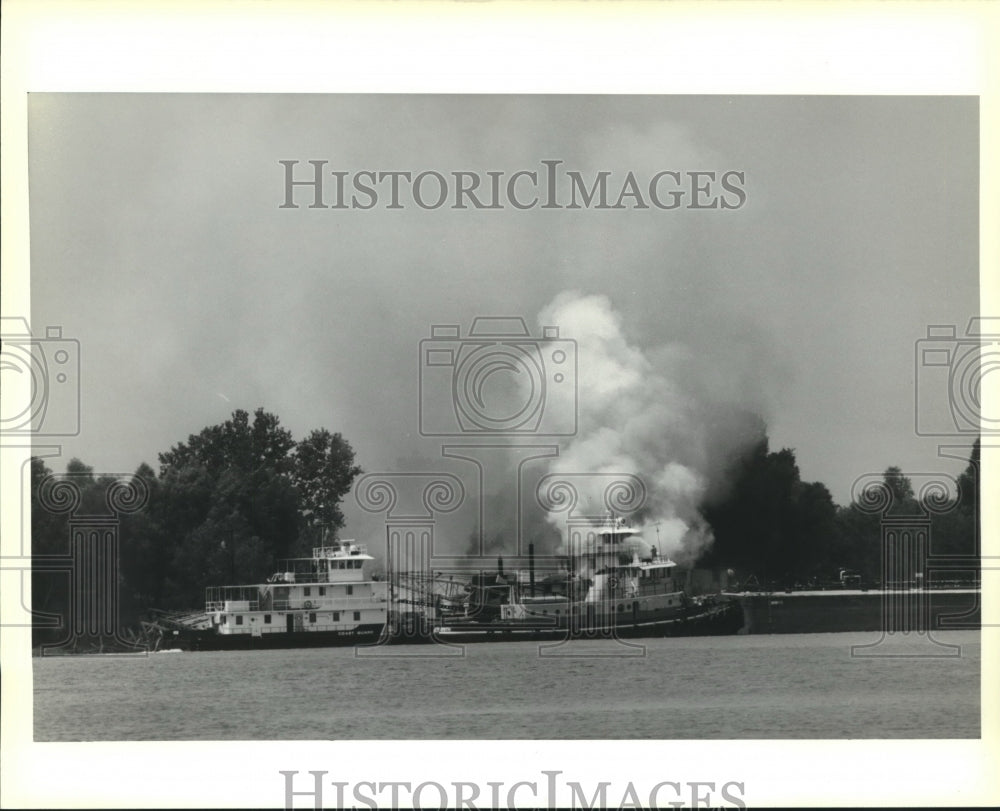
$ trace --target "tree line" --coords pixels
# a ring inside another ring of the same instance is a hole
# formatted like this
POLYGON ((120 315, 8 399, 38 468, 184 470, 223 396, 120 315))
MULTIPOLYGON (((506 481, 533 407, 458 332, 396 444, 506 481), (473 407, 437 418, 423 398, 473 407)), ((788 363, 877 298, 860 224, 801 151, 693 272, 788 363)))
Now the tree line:
POLYGON ((882 580, 882 532, 884 521, 900 520, 912 526, 929 521, 930 554, 968 560, 968 567, 938 573, 936 580, 978 582, 979 470, 980 440, 973 445, 967 467, 957 480, 957 494, 943 494, 935 489, 915 496, 911 481, 898 466, 887 466, 879 482, 872 483, 848 505, 836 505, 824 483, 802 481, 793 450, 786 448, 771 452, 766 434, 730 469, 731 486, 725 494, 703 505, 702 512, 714 533, 714 544, 699 558, 698 566, 734 569, 738 580, 753 579, 763 587, 779 588, 833 584, 846 569, 860 585, 879 586, 882 580))
MULTIPOLYGON (((340 504, 361 471, 350 443, 340 434, 317 428, 297 442, 274 415, 259 409, 253 415, 238 409, 224 423, 206 428, 159 455, 159 472, 142 463, 133 476, 143 484, 142 508, 117 516, 119 616, 123 625, 133 625, 151 609, 196 609, 202 605, 205 585, 256 582, 282 558, 302 556, 345 523, 340 504)), ((713 494, 701 507, 715 540, 696 563, 698 567, 732 568, 738 581, 754 579, 762 587, 807 586, 835 582, 842 569, 855 572, 863 584, 877 585, 881 577, 881 532, 883 516, 861 504, 836 505, 824 483, 802 481, 793 449, 770 450, 765 431, 750 450, 732 462, 726 492, 713 494)), ((118 479, 98 475, 82 461, 71 459, 64 474, 54 474, 39 457, 31 460, 32 552, 39 560, 67 555, 70 522, 78 516, 106 513, 108 493, 118 479), (46 489, 61 482, 70 483, 81 499, 72 514, 51 509, 46 499, 46 489)), ((977 578, 979 441, 975 442, 956 494, 928 504, 915 495, 910 481, 897 466, 885 469, 881 485, 892 497, 894 511, 931 518, 931 553, 968 557, 971 566, 950 576, 971 581, 977 578)), ((66 617, 70 601, 68 578, 37 564, 32 574, 34 611, 66 617)), ((36 613, 36 641, 59 636, 59 631, 46 631, 36 613)))

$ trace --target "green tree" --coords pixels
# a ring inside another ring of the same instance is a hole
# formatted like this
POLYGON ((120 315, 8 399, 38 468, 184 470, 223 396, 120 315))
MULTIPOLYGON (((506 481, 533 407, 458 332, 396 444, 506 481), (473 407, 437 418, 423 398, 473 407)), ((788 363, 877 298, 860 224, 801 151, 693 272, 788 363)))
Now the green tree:
POLYGON ((837 565, 833 559, 836 541, 836 506, 827 487, 820 482, 808 483, 800 482, 795 489, 792 536, 795 544, 794 563, 794 573, 799 580, 816 581, 824 580, 837 565))
POLYGON ((264 566, 289 553, 298 534, 298 500, 292 475, 294 440, 275 415, 258 408, 251 420, 247 411, 237 410, 227 422, 206 428, 159 456, 161 471, 156 516, 162 528, 176 543, 169 567, 167 603, 182 606, 200 603, 205 585, 253 581, 261 577, 264 566))
POLYGON ((883 481, 891 494, 893 501, 890 509, 897 511, 906 510, 915 503, 914 493, 911 481, 898 466, 890 466, 883 472, 883 481))
POLYGON ((715 541, 698 565, 734 567, 745 577, 752 574, 762 583, 789 585, 818 577, 829 563, 836 538, 836 509, 829 492, 823 484, 802 482, 793 450, 786 448, 770 453, 766 434, 732 465, 728 473, 730 489, 702 507, 702 512, 712 529, 715 541))
POLYGON ((41 492, 43 487, 54 479, 53 473, 41 458, 32 457, 30 461, 31 551, 34 561, 31 578, 32 588, 31 609, 36 612, 33 619, 33 644, 57 640, 62 632, 58 629, 47 630, 51 621, 66 617, 69 601, 66 574, 47 570, 43 562, 45 558, 66 555, 69 547, 68 536, 68 519, 65 514, 49 510, 43 502, 41 492))
POLYGON ((299 442, 294 451, 293 470, 295 485, 299 495, 303 529, 303 539, 310 544, 320 539, 325 530, 337 530, 344 525, 344 517, 340 507, 342 498, 350 489, 354 480, 363 471, 354 463, 355 457, 352 447, 339 433, 332 433, 325 429, 316 429, 299 442))
MULTIPOLYGON (((32 609, 50 616, 36 615, 33 642, 56 642, 66 637, 71 595, 71 579, 68 575, 66 565, 72 551, 70 541, 70 522, 87 516, 100 517, 108 515, 107 489, 117 481, 115 477, 105 476, 95 477, 93 468, 76 458, 69 460, 64 474, 54 474, 39 457, 31 460, 31 511, 33 569, 32 576, 32 609)), ((77 587, 85 592, 72 598, 79 604, 92 605, 106 596, 95 591, 104 587, 85 576, 71 578, 77 587)), ((119 588, 124 584, 120 555, 117 575, 119 588)))
POLYGON ((881 545, 881 515, 862 509, 856 502, 846 506, 838 507, 836 513, 833 545, 829 559, 830 563, 830 579, 833 580, 839 569, 843 568, 858 571, 864 583, 873 584, 881 580, 882 572, 881 545))
POLYGON ((932 554, 949 556, 951 567, 946 570, 931 572, 935 580, 947 580, 965 585, 969 585, 978 581, 980 565, 980 491, 979 484, 980 442, 978 438, 971 447, 968 465, 957 479, 957 494, 952 504, 926 505, 932 521, 932 554), (960 566, 963 558, 967 559, 967 569, 960 566))
POLYGON ((41 491, 46 481, 53 480, 53 473, 41 458, 32 457, 30 461, 31 529, 31 549, 33 555, 65 555, 68 547, 67 532, 69 524, 65 515, 48 509, 41 501, 41 491))
POLYGON ((314 430, 298 444, 274 415, 258 408, 252 416, 238 409, 227 422, 207 428, 160 455, 161 470, 154 514, 165 536, 174 539, 175 548, 167 572, 165 599, 179 606, 200 603, 205 585, 256 581, 280 559, 303 551, 317 538, 322 528, 339 529, 344 521, 339 505, 360 472, 350 445, 342 436, 323 429, 314 430))
POLYGON ((141 463, 133 475, 147 494, 147 500, 144 508, 134 513, 127 513, 120 516, 119 535, 120 539, 121 609, 123 622, 130 624, 136 622, 149 607, 160 607, 164 605, 164 577, 168 570, 171 558, 171 550, 168 539, 157 519, 160 496, 159 482, 153 469, 147 463, 141 463))
POLYGON ((969 464, 959 477, 958 481, 959 491, 958 496, 960 508, 966 513, 978 517, 979 509, 979 479, 980 457, 980 440, 978 437, 973 444, 970 453, 969 464))

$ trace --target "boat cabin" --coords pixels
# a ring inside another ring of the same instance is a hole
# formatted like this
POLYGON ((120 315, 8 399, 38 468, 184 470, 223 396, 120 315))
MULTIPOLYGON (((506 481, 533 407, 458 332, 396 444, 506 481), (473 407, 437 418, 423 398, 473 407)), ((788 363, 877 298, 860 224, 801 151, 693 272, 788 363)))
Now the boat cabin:
POLYGON ((262 584, 211 587, 206 590, 206 611, 219 634, 251 634, 257 636, 267 633, 322 631, 348 632, 362 625, 384 624, 386 617, 386 583, 366 577, 365 564, 374 559, 364 546, 345 540, 332 545, 313 548, 311 557, 288 559, 280 562, 277 571, 262 584))

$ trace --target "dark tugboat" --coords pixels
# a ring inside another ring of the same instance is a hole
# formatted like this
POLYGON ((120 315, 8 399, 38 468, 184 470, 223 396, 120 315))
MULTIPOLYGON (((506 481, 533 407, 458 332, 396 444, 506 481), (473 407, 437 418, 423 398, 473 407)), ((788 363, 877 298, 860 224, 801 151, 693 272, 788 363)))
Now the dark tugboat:
POLYGON ((470 642, 544 638, 549 639, 599 637, 611 634, 624 638, 670 636, 735 634, 743 627, 743 611, 739 604, 716 596, 690 597, 686 585, 687 574, 674 561, 657 555, 654 548, 650 557, 640 559, 636 540, 641 531, 628 527, 621 519, 611 518, 594 532, 594 541, 574 556, 572 570, 550 575, 536 582, 532 555, 527 583, 516 573, 505 575, 501 562, 496 573, 481 573, 473 576, 465 602, 437 612, 432 635, 439 642, 470 642))

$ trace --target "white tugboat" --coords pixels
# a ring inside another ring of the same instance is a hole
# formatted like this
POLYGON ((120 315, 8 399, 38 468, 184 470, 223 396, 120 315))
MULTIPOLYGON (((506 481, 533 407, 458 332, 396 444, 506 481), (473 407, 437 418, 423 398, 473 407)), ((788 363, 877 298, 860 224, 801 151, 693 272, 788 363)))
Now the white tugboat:
POLYGON ((627 526, 621 518, 609 519, 605 525, 595 530, 593 543, 576 552, 576 572, 569 579, 565 595, 537 595, 537 589, 521 587, 500 610, 500 620, 580 616, 586 624, 620 624, 668 619, 679 615, 686 600, 683 588, 683 574, 672 560, 658 556, 654 547, 649 558, 640 559, 636 543, 641 531, 627 526))
POLYGON ((348 645, 377 642, 386 628, 387 612, 386 582, 368 578, 364 567, 375 559, 367 553, 366 547, 351 540, 342 540, 313 549, 311 558, 297 558, 281 561, 277 572, 261 584, 213 587, 207 588, 205 613, 187 622, 179 641, 194 650, 285 648, 348 645))
POLYGON ((440 617, 435 634, 439 639, 458 642, 497 641, 520 638, 613 635, 635 637, 728 634, 737 632, 743 625, 742 611, 736 603, 719 602, 713 598, 691 598, 688 594, 687 572, 670 559, 658 555, 654 547, 649 557, 640 557, 639 530, 629 527, 621 518, 610 517, 602 526, 596 527, 581 548, 571 549, 570 570, 547 577, 536 585, 532 554, 527 582, 521 573, 486 575, 473 579, 472 593, 461 614, 440 617))

